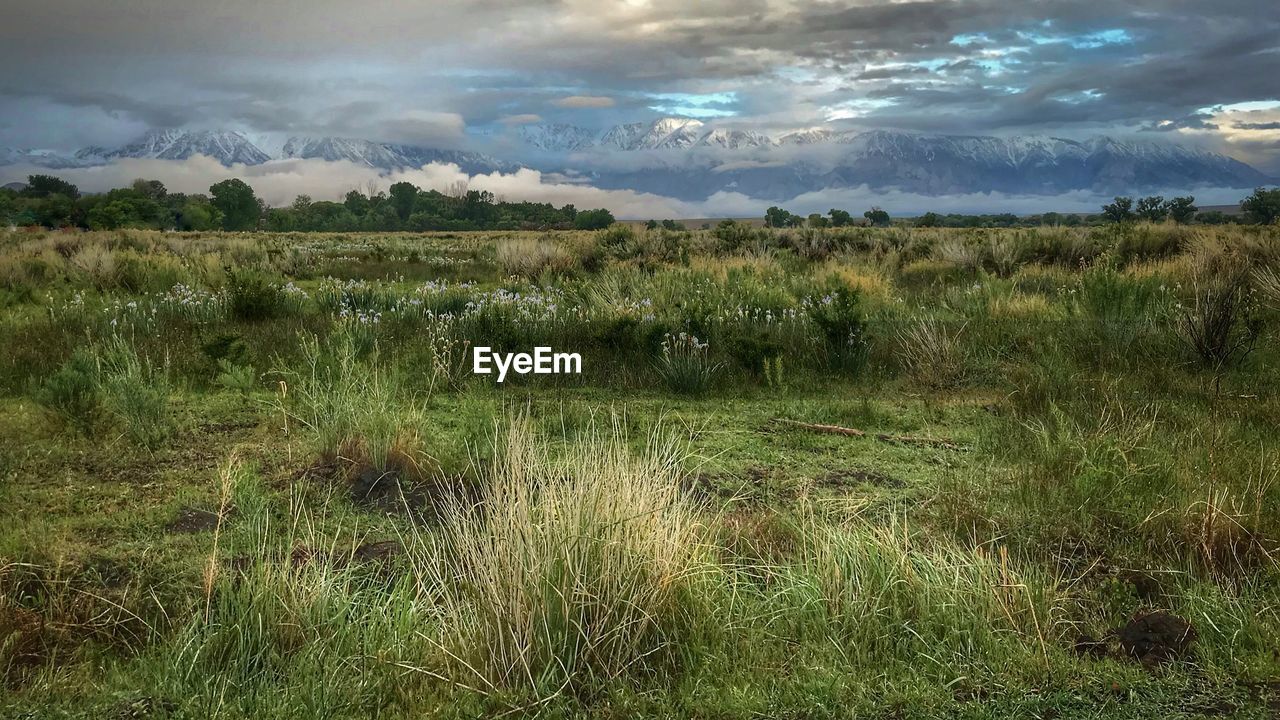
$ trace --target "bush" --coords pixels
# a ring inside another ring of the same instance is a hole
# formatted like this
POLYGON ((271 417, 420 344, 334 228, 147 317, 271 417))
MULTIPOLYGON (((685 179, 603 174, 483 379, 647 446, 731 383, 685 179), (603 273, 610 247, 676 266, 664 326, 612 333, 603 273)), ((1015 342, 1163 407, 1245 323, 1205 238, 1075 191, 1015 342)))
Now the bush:
POLYGON ((1217 372, 1239 363, 1252 352, 1261 333, 1261 322, 1255 311, 1247 266, 1237 260, 1223 258, 1196 269, 1193 281, 1193 298, 1183 306, 1178 329, 1182 340, 1204 366, 1217 372))
POLYGON ((280 316, 285 308, 286 300, 284 290, 260 271, 245 269, 229 271, 227 287, 229 312, 234 319, 244 321, 262 321, 280 316))
POLYGON ((36 401, 53 411, 69 426, 86 435, 91 434, 101 411, 101 385, 97 356, 88 348, 77 348, 66 362, 40 385, 35 395, 36 401))
POLYGON ((806 299, 805 307, 810 318, 820 331, 826 344, 832 367, 858 370, 865 360, 867 347, 866 334, 866 325, 860 306, 860 296, 857 290, 833 277, 828 280, 826 292, 820 297, 806 299))

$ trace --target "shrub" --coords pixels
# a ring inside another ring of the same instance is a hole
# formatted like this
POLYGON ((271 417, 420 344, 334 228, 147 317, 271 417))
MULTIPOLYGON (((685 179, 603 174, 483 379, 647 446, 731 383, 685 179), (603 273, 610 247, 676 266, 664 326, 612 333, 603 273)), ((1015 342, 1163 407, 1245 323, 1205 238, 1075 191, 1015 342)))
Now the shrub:
POLYGON ((1255 312, 1247 267, 1240 261, 1222 257, 1196 269, 1193 276, 1192 299, 1183 305, 1178 327, 1180 337, 1204 367, 1219 371, 1240 362, 1253 351, 1261 332, 1261 322, 1255 312))
POLYGON ((233 319, 245 321, 259 321, 274 318, 282 314, 286 303, 285 294, 281 287, 259 271, 248 269, 237 269, 228 273, 228 306, 233 319))
POLYGON ((87 435, 91 433, 101 411, 101 384, 97 357, 89 348, 77 348, 66 362, 40 385, 35 395, 37 401, 57 414, 66 424, 87 435))
POLYGON ((805 306, 809 317, 819 330, 826 344, 832 366, 850 369, 858 369, 865 359, 867 347, 866 336, 866 324, 861 311, 859 294, 857 290, 849 287, 837 278, 828 278, 826 292, 820 297, 806 299, 805 306))

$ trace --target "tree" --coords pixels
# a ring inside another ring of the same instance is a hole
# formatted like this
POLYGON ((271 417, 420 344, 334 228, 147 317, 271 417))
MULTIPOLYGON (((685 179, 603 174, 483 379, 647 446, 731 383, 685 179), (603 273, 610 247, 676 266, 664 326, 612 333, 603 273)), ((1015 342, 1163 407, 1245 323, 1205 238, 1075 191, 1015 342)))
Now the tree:
POLYGON ((159 203, 164 201, 168 195, 167 189, 161 181, 155 180, 147 180, 140 178, 134 180, 132 184, 132 189, 135 194, 139 196, 153 201, 159 203))
POLYGON ((1134 218, 1133 207, 1133 201, 1131 197, 1117 196, 1112 203, 1103 206, 1103 216, 1108 222, 1115 223, 1131 222, 1134 218))
POLYGON ((661 224, 664 229, 674 231, 682 231, 686 229, 682 223, 672 219, 664 219, 661 224))
POLYGON ((181 230, 198 231, 204 231, 216 229, 222 225, 222 215, 220 211, 209 203, 196 200, 189 200, 179 211, 176 218, 177 225, 181 230))
POLYGON ((402 221, 407 221, 413 211, 419 190, 416 186, 408 182, 399 182, 392 185, 389 189, 390 204, 402 221))
POLYGON ((939 227, 942 223, 942 218, 935 212, 930 211, 916 219, 915 225, 918 227, 939 227))
POLYGON ((1140 199, 1137 204, 1135 214, 1140 218, 1149 222, 1156 223, 1163 221, 1167 215, 1168 211, 1163 196, 1149 196, 1140 199))
POLYGON ((649 219, 645 224, 646 229, 651 231, 659 229, 659 222, 655 219, 649 219))
POLYGON ((262 211, 261 205, 252 188, 240 179, 228 179, 210 186, 211 204, 223 215, 223 228, 230 231, 255 230, 262 211))
POLYGON ((607 228, 615 222, 614 217, 608 209, 596 209, 594 210, 586 210, 577 212, 574 223, 575 228, 582 230, 590 230, 607 228))
POLYGON ((1167 202, 1165 208, 1171 218, 1178 224, 1190 224, 1194 219, 1198 210, 1194 203, 1195 198, 1191 196, 1174 197, 1167 202))
POLYGON ((27 187, 20 192, 21 196, 28 198, 44 198, 54 195, 61 195, 73 200, 77 199, 80 195, 78 189, 75 185, 56 177, 47 175, 30 175, 28 178, 27 187))
POLYGON ((1266 225, 1275 224, 1280 218, 1280 188, 1267 189, 1263 188, 1256 188, 1253 194, 1243 200, 1240 205, 1241 209, 1251 222, 1266 225))
POLYGON ((772 206, 766 210, 765 221, 765 226, 776 228, 787 227, 793 224, 793 215, 789 212, 776 206, 772 206))
POLYGON ((824 228, 828 226, 828 219, 819 213, 813 213, 808 216, 807 223, 810 228, 824 228))
POLYGON ((100 203, 87 212, 87 220, 89 228, 95 230, 111 230, 133 225, 136 221, 132 206, 123 200, 115 200, 107 202, 100 203))
POLYGON ((369 198, 356 189, 354 189, 345 194, 344 204, 348 211, 359 218, 368 212, 370 205, 369 198))
POLYGON ((830 209, 828 214, 830 218, 830 225, 833 227, 841 227, 848 226, 853 224, 853 217, 848 211, 836 209, 830 209))
POLYGON ((874 207, 864 213, 864 217, 873 225, 882 227, 890 225, 891 221, 890 215, 884 210, 878 207, 874 207))

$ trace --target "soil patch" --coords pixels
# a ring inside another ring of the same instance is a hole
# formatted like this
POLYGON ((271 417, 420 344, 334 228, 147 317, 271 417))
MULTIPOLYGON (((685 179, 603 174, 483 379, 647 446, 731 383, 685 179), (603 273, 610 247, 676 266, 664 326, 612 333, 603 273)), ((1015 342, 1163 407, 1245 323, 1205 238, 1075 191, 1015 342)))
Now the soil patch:
POLYGON ((217 527, 219 522, 219 513, 212 511, 191 507, 187 507, 180 510, 175 518, 166 525, 165 530, 170 533, 193 533, 211 531, 217 527))
POLYGON ((1151 667, 1187 656, 1191 646, 1198 634, 1188 621, 1165 611, 1155 611, 1136 615, 1117 632, 1123 654, 1151 667))

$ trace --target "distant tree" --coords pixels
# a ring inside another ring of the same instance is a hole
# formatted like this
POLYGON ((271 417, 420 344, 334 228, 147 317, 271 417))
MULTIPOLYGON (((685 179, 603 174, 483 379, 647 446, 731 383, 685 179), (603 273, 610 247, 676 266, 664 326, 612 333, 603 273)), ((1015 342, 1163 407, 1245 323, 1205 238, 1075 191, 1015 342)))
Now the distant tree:
POLYGON ((864 212, 864 216, 872 225, 881 227, 890 225, 891 221, 890 215, 884 210, 878 207, 874 207, 864 212))
POLYGON ((1243 200, 1240 205, 1241 209, 1251 222, 1264 225, 1271 225, 1280 220, 1280 188, 1267 189, 1258 187, 1251 195, 1243 200))
POLYGON ((1165 208, 1171 218, 1178 224, 1186 224, 1191 223, 1194 219, 1198 210, 1194 203, 1195 198, 1192 196, 1182 196, 1173 198, 1166 203, 1165 208))
POLYGON ((255 229, 262 212, 262 207, 252 188, 242 180, 232 178, 210 186, 211 204, 223 215, 223 229, 233 231, 250 230, 255 229))
POLYGON ((176 217, 176 224, 179 229, 191 231, 204 231, 213 230, 221 227, 223 218, 221 212, 210 203, 197 200, 189 200, 181 207, 176 217))
POLYGON ((389 201, 399 218, 403 221, 407 221, 413 211, 419 190, 416 186, 408 182, 398 182, 389 187, 389 201))
POLYGON ((1196 219, 1199 223, 1207 225, 1221 225, 1233 222, 1232 218, 1221 211, 1215 210, 1197 213, 1196 219))
POLYGON ((847 211, 833 208, 829 210, 830 224, 834 227, 842 227, 852 225, 854 221, 852 215, 847 211))
POLYGON ((1123 196, 1117 196, 1112 203, 1103 206, 1103 216, 1108 222, 1115 223, 1131 222, 1134 220, 1133 203, 1132 198, 1123 196))
POLYGON ((1168 216, 1168 211, 1163 196, 1148 196, 1138 200, 1135 213, 1140 219, 1154 223, 1162 222, 1168 216))
POLYGON ((133 207, 127 202, 120 199, 107 202, 100 203, 88 211, 87 220, 89 228, 95 230, 112 230, 132 225, 137 220, 133 214, 133 207))
POLYGON ((772 206, 766 210, 765 221, 765 225, 768 227, 778 228, 792 226, 794 222, 792 213, 776 206, 772 206))
POLYGON ((811 213, 807 219, 807 225, 812 228, 823 228, 828 227, 828 219, 819 213, 811 213))
POLYGON ((684 224, 672 219, 664 219, 661 224, 664 229, 674 231, 682 231, 686 229, 684 224))
POLYGON ((79 198, 80 194, 76 186, 55 176, 43 175, 29 175, 27 185, 20 193, 21 197, 32 198, 44 198, 54 195, 61 195, 73 200, 79 198))
POLYGON ((168 190, 160 180, 147 180, 140 178, 134 180, 131 186, 134 193, 141 197, 143 197, 158 203, 162 202, 168 197, 168 190))
POLYGON ((343 203, 347 210, 357 217, 361 217, 367 213, 370 207, 369 198, 362 193, 358 189, 353 189, 346 194, 343 203))
POLYGON ((938 227, 942 225, 942 218, 937 213, 929 211, 917 218, 914 224, 918 227, 938 227))
POLYGON ((605 209, 597 209, 593 210, 586 210, 577 212, 574 222, 574 227, 581 230, 590 230, 607 228, 615 222, 615 218, 609 210, 605 209))
POLYGON ((649 219, 645 224, 646 229, 651 231, 659 228, 660 226, 659 222, 655 219, 649 219))

